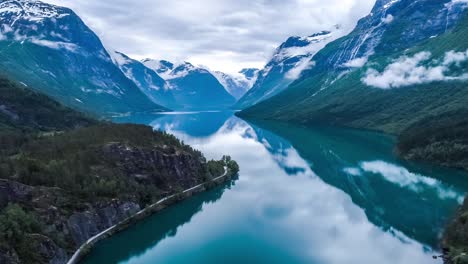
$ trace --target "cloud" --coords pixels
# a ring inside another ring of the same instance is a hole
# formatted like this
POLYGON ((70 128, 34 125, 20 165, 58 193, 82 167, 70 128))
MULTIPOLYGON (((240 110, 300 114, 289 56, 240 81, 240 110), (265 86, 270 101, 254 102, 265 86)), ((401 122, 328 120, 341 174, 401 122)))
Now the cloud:
POLYGON ((344 64, 343 65, 343 66, 351 68, 360 68, 364 66, 367 63, 368 59, 367 57, 363 57, 361 58, 357 58, 347 62, 344 64))
POLYGON ((394 18, 391 14, 388 14, 384 19, 383 17, 382 22, 386 23, 387 24, 391 24, 389 23, 393 22, 394 18))
POLYGON ((403 56, 398 59, 386 67, 384 71, 380 72, 372 68, 367 71, 366 75, 361 81, 367 85, 383 89, 388 89, 420 84, 428 83, 436 81, 464 80, 468 80, 468 73, 464 72, 463 74, 456 75, 450 74, 452 67, 460 68, 461 64, 468 60, 468 49, 464 52, 460 52, 450 51, 446 53, 442 61, 431 59, 432 56, 430 52, 420 52, 411 57, 403 56))
POLYGON ((232 72, 248 67, 263 67, 277 46, 292 35, 306 36, 330 28, 336 24, 341 24, 347 30, 351 30, 360 18, 368 14, 376 0, 331 0, 327 1, 311 0, 195 0, 188 1, 180 0, 167 1, 163 0, 141 0, 137 1, 125 0, 100 1, 78 0, 43 0, 47 2, 72 8, 102 39, 112 49, 119 50, 130 56, 139 59, 148 58, 189 61, 195 64, 208 65, 211 69, 232 72))
POLYGON ((315 65, 315 62, 310 60, 310 57, 307 57, 303 59, 296 63, 295 67, 290 70, 285 74, 285 78, 286 78, 290 80, 294 80, 298 79, 301 75, 302 72, 310 68, 315 65))

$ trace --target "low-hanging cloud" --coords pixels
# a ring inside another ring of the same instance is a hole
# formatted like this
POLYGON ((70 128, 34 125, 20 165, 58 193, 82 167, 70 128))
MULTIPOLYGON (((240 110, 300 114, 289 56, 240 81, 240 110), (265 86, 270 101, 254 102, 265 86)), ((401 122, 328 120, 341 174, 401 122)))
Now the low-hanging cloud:
POLYGON ((426 51, 418 53, 410 57, 408 56, 402 56, 386 67, 384 71, 380 72, 372 68, 367 71, 366 76, 362 78, 362 82, 369 86, 384 89, 388 89, 440 81, 468 80, 468 74, 466 71, 456 74, 452 73, 453 68, 460 68, 464 62, 468 61, 468 49, 464 52, 448 51, 442 60, 433 59, 431 53, 426 51))
POLYGON ((196 64, 206 65, 215 70, 234 72, 246 67, 263 67, 265 62, 269 60, 275 48, 289 37, 294 35, 307 36, 319 31, 330 29, 336 24, 340 24, 347 30, 351 30, 360 18, 368 14, 376 0, 330 0, 326 1, 316 0, 232 0, 140 0, 136 1, 126 0, 99 1, 79 0, 43 0, 50 3, 72 8, 102 39, 109 48, 121 51, 134 58, 141 59, 146 57, 176 61, 186 60, 196 64))
POLYGON ((362 58, 357 58, 349 61, 343 64, 344 67, 353 68, 360 68, 364 66, 367 62, 368 61, 368 57, 360 57, 362 58))
POLYGON ((298 79, 305 70, 309 69, 316 64, 315 63, 315 62, 310 60, 310 59, 311 58, 307 57, 298 62, 295 66, 295 67, 290 70, 286 73, 285 78, 293 81, 294 80, 298 79))

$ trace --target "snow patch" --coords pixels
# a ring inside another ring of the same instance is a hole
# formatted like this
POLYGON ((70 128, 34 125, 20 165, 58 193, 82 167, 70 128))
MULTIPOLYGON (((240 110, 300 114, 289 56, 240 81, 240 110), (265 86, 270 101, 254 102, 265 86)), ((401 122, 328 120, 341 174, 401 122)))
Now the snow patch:
POLYGON ((396 3, 400 1, 401 0, 393 0, 389 2, 382 7, 385 9, 387 9, 394 5, 396 3))
POLYGON ((30 0, 8 0, 0 3, 0 14, 9 14, 16 15, 18 19, 22 19, 32 21, 40 21, 46 19, 60 19, 70 15, 69 10, 64 8, 48 4, 40 1, 30 0))
POLYGON ((311 57, 326 46, 330 42, 336 39, 336 35, 330 32, 327 34, 315 35, 313 36, 300 38, 299 40, 309 42, 309 44, 305 46, 301 47, 297 47, 281 48, 278 49, 273 57, 273 61, 280 62, 293 57, 304 56, 309 56, 311 57))
POLYGON ((454 6, 457 5, 461 5, 462 8, 467 8, 468 6, 468 0, 453 0, 450 2, 445 4, 445 7, 449 9, 450 9, 454 6))

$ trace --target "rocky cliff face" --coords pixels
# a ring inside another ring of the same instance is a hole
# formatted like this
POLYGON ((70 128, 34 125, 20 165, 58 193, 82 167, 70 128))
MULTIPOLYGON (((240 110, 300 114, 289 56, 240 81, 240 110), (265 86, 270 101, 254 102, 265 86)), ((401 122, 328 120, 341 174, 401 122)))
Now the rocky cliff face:
POLYGON ((204 174, 204 163, 207 161, 201 157, 196 157, 185 152, 179 151, 172 147, 166 146, 158 149, 144 148, 134 148, 121 143, 110 143, 102 148, 102 156, 114 166, 125 172, 126 175, 146 184, 153 184, 162 189, 171 190, 173 182, 177 182, 179 187, 185 188, 189 188, 202 182, 198 175, 204 174))
POLYGON ((67 221, 67 226, 75 245, 79 246, 95 235, 113 226, 131 216, 141 210, 140 205, 134 202, 123 202, 118 200, 114 200, 106 203, 101 203, 94 206, 83 212, 77 212, 70 216, 67 221))
MULTIPOLYGON (((18 183, 13 176, 8 179, 0 179, 0 212, 10 204, 19 204, 38 217, 40 223, 44 226, 42 234, 27 234, 37 255, 41 259, 40 263, 65 263, 71 254, 82 244, 92 237, 124 220, 139 211, 145 206, 138 193, 128 193, 120 197, 96 197, 92 199, 81 198, 72 192, 61 188, 34 186, 18 183)), ((196 152, 191 152, 172 145, 164 145, 149 147, 137 146, 119 142, 111 142, 95 149, 96 154, 103 159, 103 166, 108 166, 122 172, 127 178, 126 182, 129 186, 140 185, 152 186, 155 190, 154 198, 174 193, 194 186, 205 181, 207 169, 205 158, 196 152)), ((0 263, 25 263, 13 248, 0 248, 0 263)))
MULTIPOLYGON (((35 187, 22 184, 14 181, 4 180, 0 180, 0 208, 3 208, 10 203, 20 204, 25 206, 31 208, 45 226, 45 234, 30 234, 29 237, 37 248, 40 256, 49 263, 65 263, 72 251, 93 236, 127 218, 141 209, 140 205, 133 201, 122 201, 117 199, 108 201, 101 201, 94 203, 86 203, 78 201, 76 205, 76 198, 65 191, 57 188, 35 187), (51 238, 55 238, 58 233, 63 239, 61 246, 51 238), (70 211, 64 208, 68 207, 82 207, 82 210, 76 209, 70 211)), ((22 263, 13 248, 8 251, 0 252, 0 263, 22 263)))
POLYGON ((467 255, 468 249, 468 199, 467 199, 457 213, 456 216, 448 226, 444 234, 442 241, 442 245, 445 255, 445 263, 449 264, 453 264, 462 263, 460 264, 468 263, 468 259, 467 255))

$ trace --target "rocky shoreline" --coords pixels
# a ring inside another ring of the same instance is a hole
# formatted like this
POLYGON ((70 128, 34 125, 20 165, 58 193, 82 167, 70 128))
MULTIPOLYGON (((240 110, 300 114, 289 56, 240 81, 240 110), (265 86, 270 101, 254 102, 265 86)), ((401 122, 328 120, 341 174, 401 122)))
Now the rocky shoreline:
POLYGON ((162 199, 155 203, 141 210, 115 225, 103 231, 97 235, 87 240, 75 253, 66 264, 78 264, 90 253, 92 249, 97 243, 125 230, 152 215, 172 205, 190 198, 195 195, 221 185, 231 180, 236 173, 226 168, 224 174, 216 178, 176 194, 171 195, 162 199))

